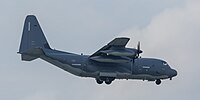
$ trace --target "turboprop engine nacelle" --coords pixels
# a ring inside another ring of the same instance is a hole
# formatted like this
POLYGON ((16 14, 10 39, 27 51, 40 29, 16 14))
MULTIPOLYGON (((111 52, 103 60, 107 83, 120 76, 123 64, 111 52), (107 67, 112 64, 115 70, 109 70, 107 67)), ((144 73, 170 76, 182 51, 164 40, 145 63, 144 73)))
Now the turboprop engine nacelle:
POLYGON ((123 49, 125 50, 105 50, 100 52, 103 53, 107 55, 117 56, 121 56, 132 57, 136 56, 136 50, 127 50, 123 49))

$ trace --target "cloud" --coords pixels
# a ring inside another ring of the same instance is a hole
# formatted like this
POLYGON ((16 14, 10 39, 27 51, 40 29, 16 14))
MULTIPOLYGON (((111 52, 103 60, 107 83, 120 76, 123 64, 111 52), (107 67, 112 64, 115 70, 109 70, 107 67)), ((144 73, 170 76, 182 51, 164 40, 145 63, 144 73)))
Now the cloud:
MULTIPOLYGON (((136 45, 137 41, 141 41, 142 45, 141 45, 144 52, 142 56, 155 57, 164 59, 168 61, 172 67, 178 70, 178 76, 173 80, 173 84, 168 86, 177 86, 173 90, 180 93, 179 94, 173 95, 174 92, 168 89, 164 92, 172 95, 170 96, 174 96, 178 99, 187 99, 191 98, 195 99, 200 96, 196 93, 200 91, 198 90, 200 82, 198 79, 200 75, 199 71, 200 69, 199 59, 200 53, 199 54, 200 48, 200 44, 199 46, 200 41, 199 36, 200 38, 200 2, 193 0, 189 0, 185 2, 185 5, 173 8, 167 8, 161 13, 153 17, 149 25, 143 28, 138 27, 134 27, 126 30, 118 36, 128 36, 132 38, 128 46, 132 47, 136 45)), ((145 91, 145 90, 142 89, 138 92, 145 91)), ((150 93, 150 95, 154 96, 154 93, 150 93)), ((162 94, 166 97, 167 95, 162 94)), ((125 86, 127 89, 129 88, 125 86)))
POLYGON ((145 51, 144 54, 152 56, 153 55, 168 54, 166 55, 170 54, 170 58, 172 55, 176 55, 179 57, 186 57, 183 55, 192 56, 193 56, 194 53, 196 57, 195 51, 197 54, 197 52, 200 48, 198 46, 200 40, 198 38, 200 30, 200 10, 199 8, 200 2, 194 1, 187 1, 185 5, 186 6, 174 8, 169 8, 152 18, 152 20, 149 25, 148 25, 144 28, 138 28, 136 27, 126 30, 119 35, 122 36, 128 36, 132 38, 131 41, 128 46, 135 46, 132 44, 136 44, 137 40, 142 42, 142 47, 145 51), (190 53, 188 52, 191 51, 190 53))

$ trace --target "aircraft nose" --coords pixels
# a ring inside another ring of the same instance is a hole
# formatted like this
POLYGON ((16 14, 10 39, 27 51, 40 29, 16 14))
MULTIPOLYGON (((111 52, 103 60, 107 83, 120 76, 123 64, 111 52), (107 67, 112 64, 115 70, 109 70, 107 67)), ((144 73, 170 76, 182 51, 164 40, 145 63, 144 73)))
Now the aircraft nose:
POLYGON ((173 69, 170 71, 170 73, 172 77, 177 76, 177 71, 173 69))

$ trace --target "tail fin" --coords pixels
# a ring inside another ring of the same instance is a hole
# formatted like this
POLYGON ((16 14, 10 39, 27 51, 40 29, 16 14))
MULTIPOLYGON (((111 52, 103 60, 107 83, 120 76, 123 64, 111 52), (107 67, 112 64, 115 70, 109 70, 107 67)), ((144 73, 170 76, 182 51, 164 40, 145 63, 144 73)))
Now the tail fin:
POLYGON ((24 25, 21 41, 19 51, 18 53, 22 54, 22 60, 29 61, 33 60, 37 58, 42 54, 43 54, 42 49, 46 48, 47 49, 51 49, 46 39, 38 22, 35 16, 33 15, 28 15, 25 20, 24 25))

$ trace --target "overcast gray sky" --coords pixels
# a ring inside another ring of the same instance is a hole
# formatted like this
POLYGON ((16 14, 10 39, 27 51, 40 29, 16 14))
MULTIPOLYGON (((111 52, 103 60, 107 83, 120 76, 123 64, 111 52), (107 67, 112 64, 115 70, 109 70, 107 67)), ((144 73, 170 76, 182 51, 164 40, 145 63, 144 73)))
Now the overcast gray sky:
POLYGON ((101 100, 105 99, 116 100, 170 100, 199 100, 200 96, 200 82, 199 77, 200 63, 199 65, 200 47, 199 45, 200 41, 200 1, 196 0, 122 0, 52 0, 0 0, 0 10, 1 14, 0 19, 0 35, 1 54, 0 73, 0 99, 3 100, 78 100, 101 100), (134 80, 116 80, 110 85, 97 85, 94 79, 77 77, 39 59, 31 62, 22 62, 19 55, 15 54, 18 50, 21 37, 24 20, 27 14, 32 14, 36 15, 51 46, 51 47, 62 50, 77 53, 91 54, 116 37, 123 36, 127 36, 131 38, 131 40, 128 45, 130 47, 136 47, 137 41, 141 41, 141 47, 144 52, 141 57, 151 57, 160 58, 168 61, 170 65, 178 71, 178 76, 171 81, 167 80, 163 81, 160 86, 156 86, 154 82, 150 82, 134 80))

